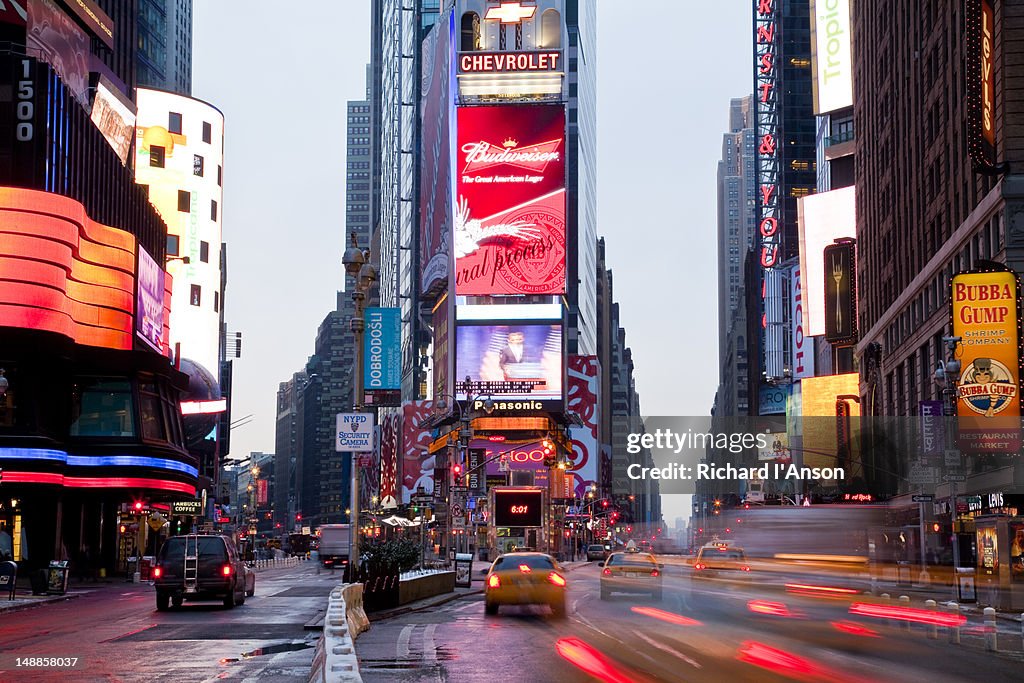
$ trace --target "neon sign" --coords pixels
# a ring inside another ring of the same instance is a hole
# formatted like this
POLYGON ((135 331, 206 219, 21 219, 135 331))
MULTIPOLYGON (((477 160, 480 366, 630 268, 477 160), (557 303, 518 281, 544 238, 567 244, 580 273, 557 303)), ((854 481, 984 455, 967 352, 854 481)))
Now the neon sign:
POLYGON ((521 2, 501 2, 500 6, 488 8, 485 17, 486 20, 491 20, 500 19, 502 24, 508 24, 521 23, 523 20, 532 18, 537 10, 536 6, 523 6, 521 2))
POLYGON ((755 49, 757 94, 756 111, 757 139, 757 158, 759 185, 759 229, 762 239, 760 261, 763 268, 768 269, 778 265, 780 241, 779 222, 777 136, 777 100, 775 89, 777 75, 775 63, 777 48, 777 35, 775 0, 757 0, 755 23, 755 49))
POLYGON ((459 59, 459 65, 461 73, 493 73, 516 72, 541 72, 554 71, 558 69, 561 53, 556 50, 546 52, 482 53, 462 54, 459 59))

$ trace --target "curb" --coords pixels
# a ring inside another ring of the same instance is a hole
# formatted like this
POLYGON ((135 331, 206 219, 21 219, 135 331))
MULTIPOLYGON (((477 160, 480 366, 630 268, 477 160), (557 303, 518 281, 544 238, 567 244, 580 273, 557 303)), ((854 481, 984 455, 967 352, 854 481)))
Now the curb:
POLYGON ((369 614, 371 624, 375 622, 389 619, 406 614, 436 607, 465 597, 482 594, 484 588, 478 588, 465 592, 455 592, 445 595, 440 599, 427 604, 416 606, 406 605, 376 613, 369 614))
POLYGON ((76 599, 86 594, 82 593, 69 593, 61 596, 54 596, 47 598, 41 598, 30 603, 25 603, 17 605, 5 606, 0 601, 0 614, 4 614, 23 611, 37 608, 42 606, 76 599))

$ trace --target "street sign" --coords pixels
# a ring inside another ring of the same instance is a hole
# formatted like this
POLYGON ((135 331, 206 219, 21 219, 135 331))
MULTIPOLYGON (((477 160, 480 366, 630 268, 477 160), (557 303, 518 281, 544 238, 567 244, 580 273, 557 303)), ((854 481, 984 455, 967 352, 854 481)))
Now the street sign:
POLYGON ((453 494, 458 493, 466 494, 469 490, 469 487, 463 486, 453 486, 449 488, 453 494))
POLYGON ((961 455, 958 450, 950 449, 944 450, 944 464, 947 466, 956 466, 962 463, 962 459, 961 455))
POLYGON ((944 481, 951 482, 966 482, 966 476, 961 474, 950 474, 943 477, 944 481))
POLYGON ((336 419, 336 452, 345 452, 364 453, 373 451, 374 414, 368 413, 338 413, 336 419))
POLYGON ((453 503, 451 506, 451 514, 453 518, 456 518, 464 516, 464 510, 463 506, 459 503, 453 503))
POLYGON ((183 516, 199 516, 203 514, 203 508, 201 500, 186 500, 184 501, 173 501, 171 504, 171 514, 183 516))
POLYGON ((919 494, 917 495, 913 495, 912 498, 913 502, 922 503, 934 502, 934 495, 930 494, 919 494))
POLYGON ((935 483, 936 469, 919 465, 913 465, 909 468, 908 475, 908 483, 918 485, 926 485, 935 483))

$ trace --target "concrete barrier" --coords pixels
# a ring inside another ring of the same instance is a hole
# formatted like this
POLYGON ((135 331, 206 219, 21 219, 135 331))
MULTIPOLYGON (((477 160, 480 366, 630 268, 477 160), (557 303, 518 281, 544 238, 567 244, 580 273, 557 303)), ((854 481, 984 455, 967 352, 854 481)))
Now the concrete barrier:
POLYGON ((404 605, 414 601, 454 591, 455 587, 455 572, 448 571, 428 574, 399 581, 399 605, 404 605))
POLYGON ((268 569, 296 566, 305 559, 297 557, 281 557, 283 558, 261 559, 253 561, 253 568, 257 571, 268 569))
POLYGON ((308 683, 362 683, 354 643, 355 638, 370 626, 362 605, 362 584, 344 584, 331 591, 324 621, 323 632, 316 645, 310 673, 308 683))

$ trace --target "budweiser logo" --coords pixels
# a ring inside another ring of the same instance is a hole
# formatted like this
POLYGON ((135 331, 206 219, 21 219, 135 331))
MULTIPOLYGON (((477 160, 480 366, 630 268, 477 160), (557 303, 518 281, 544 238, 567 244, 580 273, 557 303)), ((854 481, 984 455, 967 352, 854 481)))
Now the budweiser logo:
POLYGON ((509 165, 536 172, 543 172, 549 163, 560 159, 559 149, 562 143, 562 138, 525 147, 518 147, 518 142, 510 138, 504 141, 502 145, 496 145, 483 141, 463 144, 462 150, 465 155, 465 165, 463 173, 479 171, 497 165, 509 165))

